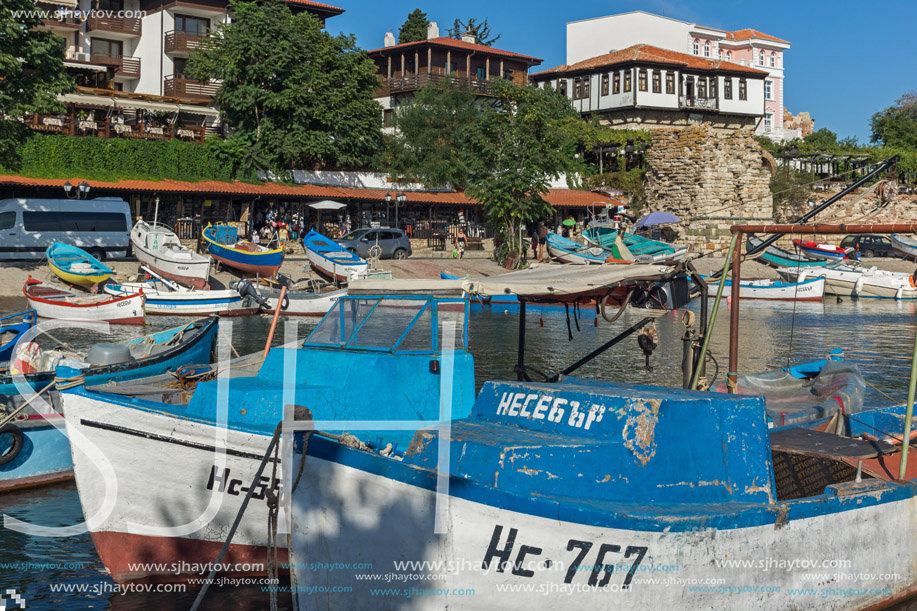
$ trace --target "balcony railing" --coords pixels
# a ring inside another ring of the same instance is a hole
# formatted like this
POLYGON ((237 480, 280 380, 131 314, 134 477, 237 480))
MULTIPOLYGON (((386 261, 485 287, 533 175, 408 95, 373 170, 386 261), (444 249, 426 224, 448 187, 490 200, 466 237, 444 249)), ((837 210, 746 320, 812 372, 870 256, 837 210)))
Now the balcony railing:
POLYGON ((708 110, 718 110, 718 98, 712 98, 692 96, 679 96, 679 104, 680 108, 708 110))
POLYGON ((195 99, 210 100, 215 96, 220 87, 219 83, 206 82, 173 75, 165 77, 163 94, 166 96, 191 99, 195 99))
POLYGON ((164 49, 166 53, 189 53, 195 49, 200 43, 203 36, 196 34, 192 34, 173 30, 165 33, 164 49))
POLYGON ((87 27, 88 31, 101 31, 113 33, 117 33, 132 36, 141 36, 141 19, 137 18, 111 17, 94 17, 87 19, 87 27))
POLYGON ((118 57, 101 54, 90 54, 90 63, 114 67, 116 77, 133 78, 140 78, 140 58, 130 58, 118 57))
POLYGON ((413 75, 383 79, 383 89, 376 95, 387 95, 418 90, 431 82, 441 86, 452 86, 456 87, 469 86, 475 93, 486 95, 490 92, 490 84, 487 80, 471 79, 461 76, 421 73, 413 75))
POLYGON ((42 19, 42 26, 50 29, 71 30, 79 30, 81 27, 81 21, 75 17, 65 16, 58 19, 42 19))
POLYGON ((175 126, 146 123, 141 121, 130 123, 111 118, 101 119, 82 119, 69 115, 31 115, 24 120, 25 124, 33 130, 48 133, 56 133, 74 136, 82 136, 89 135, 110 138, 118 137, 140 139, 178 139, 203 143, 207 129, 201 126, 175 126))

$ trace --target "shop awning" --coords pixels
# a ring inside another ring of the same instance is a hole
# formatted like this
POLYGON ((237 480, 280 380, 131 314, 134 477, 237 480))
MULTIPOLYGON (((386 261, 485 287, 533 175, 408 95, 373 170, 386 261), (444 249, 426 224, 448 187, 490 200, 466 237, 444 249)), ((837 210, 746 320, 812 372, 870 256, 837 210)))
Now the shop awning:
POLYGON ((309 206, 310 207, 317 210, 338 210, 346 207, 346 204, 332 200, 322 200, 318 202, 310 203, 309 206))
MULTIPOLYGON (((136 109, 164 111, 173 113, 178 111, 206 116, 219 117, 219 110, 208 106, 186 105, 164 102, 157 102, 120 97, 96 95, 78 94, 71 93, 58 96, 59 100, 66 104, 83 104, 96 106, 109 107, 115 106, 128 109, 136 109)), ((79 67, 85 67, 85 64, 80 64, 79 67)))

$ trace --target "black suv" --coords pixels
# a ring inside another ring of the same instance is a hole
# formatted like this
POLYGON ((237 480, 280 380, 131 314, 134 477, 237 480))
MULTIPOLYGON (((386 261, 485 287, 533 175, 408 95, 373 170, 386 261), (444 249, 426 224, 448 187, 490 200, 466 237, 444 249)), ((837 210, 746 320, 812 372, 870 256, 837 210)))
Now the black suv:
POLYGON ((895 256, 892 249, 892 244, 888 237, 868 234, 860 234, 858 235, 848 235, 841 241, 840 246, 843 248, 853 248, 863 257, 884 257, 895 256))

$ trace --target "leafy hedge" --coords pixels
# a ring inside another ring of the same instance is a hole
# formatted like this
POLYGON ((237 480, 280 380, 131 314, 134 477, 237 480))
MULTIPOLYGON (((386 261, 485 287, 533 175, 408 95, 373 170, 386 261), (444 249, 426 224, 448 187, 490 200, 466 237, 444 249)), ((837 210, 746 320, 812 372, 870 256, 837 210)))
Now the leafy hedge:
POLYGON ((173 140, 147 140, 35 134, 26 139, 18 152, 17 168, 0 167, 0 171, 38 178, 81 178, 90 180, 113 181, 128 179, 160 180, 167 179, 187 181, 249 179, 255 178, 252 172, 244 172, 239 169, 242 163, 239 150, 228 146, 226 142, 214 139, 202 144, 173 140))
POLYGON ((776 143, 766 138, 760 137, 756 139, 762 147, 779 157, 784 156, 789 149, 796 148, 800 157, 818 154, 849 155, 868 158, 871 163, 879 163, 897 154, 901 157, 898 163, 899 178, 902 173, 906 173, 906 178, 910 180, 917 178, 917 150, 903 147, 857 146, 850 142, 842 140, 836 144, 829 144, 808 142, 804 139, 780 143, 776 143))

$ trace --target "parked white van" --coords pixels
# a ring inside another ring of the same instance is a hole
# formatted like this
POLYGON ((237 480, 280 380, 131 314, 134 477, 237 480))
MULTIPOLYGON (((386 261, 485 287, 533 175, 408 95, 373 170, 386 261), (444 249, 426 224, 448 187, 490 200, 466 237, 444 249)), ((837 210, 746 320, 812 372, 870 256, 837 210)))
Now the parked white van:
POLYGON ((130 249, 130 230, 132 225, 129 204, 122 199, 103 197, 89 200, 20 198, 0 200, 0 260, 21 259, 43 259, 48 246, 57 241, 84 249, 100 260, 106 258, 127 257, 130 249))

